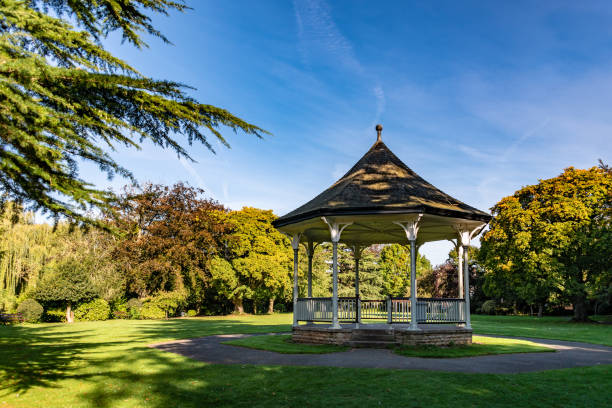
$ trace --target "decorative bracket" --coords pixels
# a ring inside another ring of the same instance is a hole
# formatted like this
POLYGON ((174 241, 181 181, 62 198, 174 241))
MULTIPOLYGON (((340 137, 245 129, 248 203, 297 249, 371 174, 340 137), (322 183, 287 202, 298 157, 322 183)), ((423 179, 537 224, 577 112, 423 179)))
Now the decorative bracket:
POLYGON ((303 233, 296 233, 292 235, 288 233, 284 232, 280 231, 289 238, 291 242, 291 245, 294 250, 298 250, 299 248, 300 239, 302 234, 303 233))
POLYGON ((333 220, 326 217, 320 217, 328 226, 330 231, 331 237, 331 241, 334 243, 339 243, 340 239, 342 233, 345 228, 353 224, 353 222, 345 223, 338 223, 333 220))
POLYGON ((419 228, 419 224, 421 217, 422 219, 423 214, 419 214, 414 220, 406 222, 394 221, 393 223, 400 226, 404 230, 409 241, 416 241, 419 228))
POLYGON ((464 224, 460 224, 453 227, 458 232, 457 244, 463 246, 469 246, 471 239, 475 236, 479 234, 486 225, 487 224, 483 224, 475 228, 470 230, 468 226, 464 224))
POLYGON ((358 261, 361 257, 364 246, 354 244, 351 248, 353 252, 355 260, 356 258, 358 261))
POLYGON ((309 239, 307 242, 303 242, 302 244, 304 245, 306 252, 307 256, 310 257, 314 255, 314 251, 316 248, 316 247, 320 245, 319 243, 315 243, 309 239))

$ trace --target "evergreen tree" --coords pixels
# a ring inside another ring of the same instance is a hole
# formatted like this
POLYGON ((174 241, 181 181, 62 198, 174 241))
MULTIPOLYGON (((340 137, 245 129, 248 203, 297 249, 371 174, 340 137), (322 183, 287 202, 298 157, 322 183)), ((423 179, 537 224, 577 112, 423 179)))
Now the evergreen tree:
POLYGON ((169 42, 152 24, 148 14, 166 14, 174 10, 182 11, 187 8, 183 2, 164 0, 29 0, 1 0, 0 9, 0 186, 5 198, 26 203, 32 208, 44 211, 56 217, 66 216, 74 221, 103 225, 86 214, 90 208, 108 209, 115 197, 112 192, 100 190, 79 176, 79 163, 95 164, 110 177, 118 174, 134 181, 130 171, 115 161, 110 153, 118 146, 138 149, 141 142, 147 141, 162 148, 170 148, 180 157, 190 159, 185 144, 200 143, 212 151, 208 134, 228 145, 218 129, 221 125, 261 137, 264 131, 217 107, 200 103, 187 95, 183 84, 168 80, 156 80, 143 75, 124 61, 113 56, 102 47, 101 40, 113 31, 119 31, 125 41, 140 49, 146 45, 141 36, 143 32, 169 42))

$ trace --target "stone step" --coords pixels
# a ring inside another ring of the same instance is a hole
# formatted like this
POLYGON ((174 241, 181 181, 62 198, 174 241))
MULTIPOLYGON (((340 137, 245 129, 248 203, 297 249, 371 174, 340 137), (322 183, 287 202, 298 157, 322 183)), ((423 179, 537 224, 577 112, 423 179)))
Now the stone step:
POLYGON ((393 341, 378 341, 356 340, 352 340, 347 343, 350 347, 357 348, 388 348, 397 344, 393 341))

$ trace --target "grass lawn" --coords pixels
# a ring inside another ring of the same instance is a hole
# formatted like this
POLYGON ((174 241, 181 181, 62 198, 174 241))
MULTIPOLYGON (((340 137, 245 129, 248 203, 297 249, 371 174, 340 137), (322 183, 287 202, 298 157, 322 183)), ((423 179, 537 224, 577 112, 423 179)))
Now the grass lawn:
MULTIPOLYGON (((205 407, 313 407, 318 406, 451 407, 462 406, 485 407, 495 406, 506 407, 609 407, 612 384, 612 365, 509 375, 460 374, 424 371, 306 367, 229 366, 210 365, 148 347, 153 342, 225 333, 281 332, 290 330, 291 314, 283 315, 181 319, 165 321, 118 321, 6 326, 0 328, 0 407, 205 407)), ((474 326, 501 331, 506 323, 517 328, 510 335, 535 335, 531 319, 500 318, 482 319, 477 317, 474 326)), ((543 320, 541 330, 553 337, 557 328, 561 337, 570 336, 559 320, 543 320)), ((588 327, 593 338, 606 340, 608 326, 588 327)), ((583 332, 577 329, 575 340, 582 340, 583 332)))
POLYGON ((320 354, 347 351, 349 347, 333 345, 320 345, 293 343, 290 335, 270 335, 268 336, 256 336, 226 341, 224 344, 249 348, 276 352, 286 354, 320 354))
MULTIPOLYGON (((612 346, 612 324, 568 323, 569 317, 545 317, 541 318, 525 316, 496 316, 472 315, 472 325, 474 333, 483 334, 490 334, 511 336, 553 339, 583 342, 612 346)), ((600 316, 601 320, 606 319, 600 316)))
MULTIPOLYGON (((472 346, 458 346, 442 348, 438 347, 398 347, 393 350, 398 354, 410 357, 437 358, 454 358, 496 354, 539 352, 555 352, 552 348, 541 346, 526 340, 509 339, 474 336, 472 346)), ((329 345, 315 345, 292 343, 290 335, 271 335, 267 336, 256 336, 226 341, 224 344, 287 354, 320 354, 346 351, 348 347, 329 345)))
POLYGON ((409 357, 438 358, 449 358, 470 357, 484 355, 518 353, 541 352, 555 352, 552 348, 541 346, 530 341, 513 339, 496 338, 477 336, 473 336, 473 344, 468 346, 456 346, 443 348, 430 346, 431 347, 399 347, 394 350, 397 354, 409 357))

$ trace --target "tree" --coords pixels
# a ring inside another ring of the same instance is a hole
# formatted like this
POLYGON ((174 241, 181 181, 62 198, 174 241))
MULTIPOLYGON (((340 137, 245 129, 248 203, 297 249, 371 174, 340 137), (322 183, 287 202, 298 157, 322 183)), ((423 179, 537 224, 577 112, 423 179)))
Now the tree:
POLYGON ((161 185, 147 184, 140 188, 130 187, 120 196, 117 205, 109 215, 109 220, 121 236, 114 249, 113 257, 119 268, 124 271, 127 281, 127 292, 141 297, 149 296, 161 292, 170 292, 184 289, 189 292, 188 304, 198 305, 202 302, 204 290, 210 283, 209 261, 223 252, 230 228, 224 207, 216 202, 203 197, 203 190, 179 183, 171 187, 161 185))
POLYGON ((246 288, 241 292, 241 296, 235 296, 234 300, 238 313, 242 306, 241 301, 245 298, 254 300, 254 308, 257 312, 257 301, 268 300, 268 312, 272 314, 276 298, 288 298, 291 286, 292 254, 288 243, 288 239, 272 226, 272 222, 277 218, 271 210, 265 210, 249 207, 245 207, 238 211, 231 212, 229 217, 233 226, 232 238, 229 243, 230 262, 237 276, 241 287, 246 288))
POLYGON ((74 260, 68 260, 59 264, 54 269, 48 268, 43 273, 43 278, 40 284, 33 293, 33 297, 40 302, 51 302, 61 304, 66 307, 66 318, 68 323, 73 323, 74 317, 72 306, 76 303, 93 299, 96 295, 95 289, 89 278, 88 272, 84 266, 74 260))
POLYGON ((601 165, 584 171, 570 167, 557 177, 541 181, 536 185, 526 186, 511 196, 503 199, 492 208, 494 217, 487 232, 483 236, 479 259, 487 269, 485 289, 492 292, 513 291, 515 295, 530 303, 542 304, 556 295, 573 304, 575 322, 588 320, 587 301, 603 288, 608 287, 611 279, 612 239, 611 219, 612 197, 612 173, 601 165))
POLYGON ((218 130, 221 125, 260 137, 266 132, 223 109, 201 103, 188 96, 185 86, 177 82, 146 77, 125 62, 113 56, 102 47, 101 40, 113 31, 119 31, 125 41, 139 49, 147 45, 141 37, 143 32, 169 42, 151 23, 149 13, 166 15, 172 11, 186 10, 184 2, 163 0, 88 0, 3 0, 0 4, 0 185, 6 199, 26 203, 55 217, 65 216, 74 221, 104 226, 100 221, 89 216, 87 211, 95 207, 109 212, 116 197, 112 192, 98 189, 79 176, 79 164, 93 163, 110 177, 117 174, 134 181, 132 174, 111 157, 116 145, 137 149, 142 141, 148 141, 162 148, 170 148, 180 157, 191 159, 184 144, 200 143, 212 150, 206 131, 225 145, 229 145, 218 130), (75 29, 71 23, 77 24, 82 30, 75 29))
MULTIPOLYGON (((382 293, 386 296, 399 297, 408 296, 410 289, 410 248, 399 244, 392 244, 386 246, 381 250, 380 255, 379 267, 383 280, 383 286, 382 293)), ((425 275, 431 268, 431 262, 423 255, 417 253, 417 279, 425 275)))
MULTIPOLYGON (((376 253, 369 247, 362 250, 359 268, 359 279, 360 297, 363 299, 376 299, 380 298, 381 288, 383 280, 378 270, 376 262, 376 253)), ((353 250, 341 243, 338 250, 338 266, 339 296, 355 297, 355 266, 353 250)), ((328 254, 331 260, 331 245, 328 254)))

